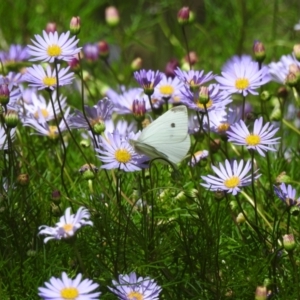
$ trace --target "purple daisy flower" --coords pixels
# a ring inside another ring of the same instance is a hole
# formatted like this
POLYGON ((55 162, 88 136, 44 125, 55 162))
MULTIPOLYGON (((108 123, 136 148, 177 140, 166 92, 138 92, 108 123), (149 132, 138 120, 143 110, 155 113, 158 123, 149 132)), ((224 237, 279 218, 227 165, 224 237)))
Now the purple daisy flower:
POLYGON ((276 133, 279 129, 274 127, 269 121, 263 127, 263 119, 261 116, 259 119, 255 120, 253 128, 253 132, 250 132, 243 120, 241 120, 237 123, 233 124, 227 132, 228 137, 229 137, 228 141, 232 142, 233 144, 246 146, 248 150, 249 149, 257 150, 259 154, 264 157, 265 156, 264 151, 277 151, 269 145, 274 145, 279 143, 280 137, 273 138, 276 133))
POLYGON ((154 91, 154 89, 161 80, 163 77, 163 73, 159 71, 154 72, 156 71, 141 69, 143 70, 135 71, 134 73, 134 77, 139 84, 143 89, 146 95, 152 95, 154 91))
MULTIPOLYGON (((252 178, 251 174, 247 174, 251 171, 251 162, 247 161, 244 167, 244 160, 242 160, 238 163, 235 159, 232 164, 226 159, 225 165, 219 163, 219 168, 212 165, 211 167, 217 176, 207 175, 209 176, 200 176, 206 182, 200 184, 210 191, 225 191, 228 193, 232 193, 232 195, 235 195, 241 191, 241 187, 247 186, 251 184, 252 178)), ((256 174, 254 178, 257 179, 260 175, 256 174)))
POLYGON ((142 164, 149 159, 146 156, 137 154, 134 150, 133 146, 131 146, 127 139, 122 138, 117 131, 111 133, 107 133, 107 137, 99 136, 100 140, 100 148, 94 149, 99 153, 98 158, 104 163, 100 168, 109 169, 120 169, 126 172, 132 172, 141 170, 143 167, 147 166, 142 164))
POLYGON ((119 275, 118 282, 114 280, 112 282, 114 287, 108 287, 118 298, 120 300, 136 299, 151 300, 157 300, 162 289, 157 284, 154 280, 148 277, 142 278, 144 277, 137 277, 136 273, 134 271, 128 275, 119 275))
POLYGON ((220 83, 222 89, 226 90, 230 94, 236 93, 240 93, 244 96, 247 96, 248 93, 255 95, 259 94, 256 89, 270 81, 270 77, 268 73, 268 69, 265 67, 259 69, 259 65, 257 62, 251 61, 247 56, 243 56, 239 59, 235 58, 226 63, 224 69, 223 67, 222 76, 216 76, 216 80, 220 83))
POLYGON ((285 183, 281 183, 281 184, 279 187, 274 185, 274 191, 278 198, 287 204, 287 206, 300 206, 300 196, 297 200, 296 197, 296 189, 294 189, 291 185, 287 185, 286 187, 285 183))
POLYGON ((214 79, 215 77, 216 76, 211 73, 213 72, 206 73, 205 75, 203 70, 201 71, 197 70, 183 71, 179 68, 177 68, 174 72, 175 74, 183 83, 187 85, 194 90, 198 90, 199 87, 205 83, 214 79))

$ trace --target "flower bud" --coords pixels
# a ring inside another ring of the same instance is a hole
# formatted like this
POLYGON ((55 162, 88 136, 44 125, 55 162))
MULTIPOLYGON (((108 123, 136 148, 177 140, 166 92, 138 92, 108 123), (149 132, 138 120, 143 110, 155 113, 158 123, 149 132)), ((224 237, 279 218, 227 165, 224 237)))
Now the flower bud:
POLYGON ((295 46, 294 44, 293 51, 294 55, 297 60, 300 61, 300 44, 296 44, 295 46))
POLYGON ((282 98, 286 99, 284 98, 287 98, 288 94, 288 91, 286 87, 284 86, 282 86, 278 88, 277 93, 278 97, 282 98))
POLYGON ((75 56, 69 61, 68 60, 68 64, 73 71, 78 71, 80 68, 80 63, 79 58, 77 55, 75 56))
POLYGON ((59 190, 55 190, 53 191, 52 191, 51 195, 51 199, 56 205, 60 204, 61 200, 61 192, 59 190))
POLYGON ((243 213, 239 213, 237 217, 236 218, 236 222, 239 224, 245 223, 246 220, 244 214, 243 213))
POLYGON ((184 57, 184 62, 188 63, 193 66, 194 65, 198 62, 198 57, 196 53, 197 52, 191 51, 190 50, 189 54, 184 57))
POLYGON ((221 190, 217 190, 219 191, 214 192, 214 199, 218 201, 220 201, 224 199, 225 193, 225 192, 221 190))
POLYGON ((57 29, 56 23, 50 22, 48 23, 47 24, 45 30, 49 35, 50 32, 53 33, 58 30, 57 29))
POLYGON ((96 167, 92 164, 84 164, 79 170, 79 171, 81 174, 83 179, 88 180, 94 179, 97 172, 98 172, 98 168, 96 167))
POLYGON ((133 114, 135 119, 140 122, 144 121, 146 112, 146 105, 144 100, 138 101, 140 100, 133 100, 132 109, 133 114))
POLYGON ((261 63, 262 62, 263 62, 266 56, 265 48, 263 43, 259 41, 255 41, 253 47, 254 56, 256 61, 261 63))
POLYGON ((84 148, 89 148, 91 144, 89 140, 85 139, 80 141, 80 146, 84 148))
POLYGON ((119 17, 119 13, 116 7, 112 6, 110 6, 106 8, 105 13, 105 19, 108 25, 112 27, 113 27, 119 24, 120 19, 119 17))
POLYGON ((134 59, 131 64, 131 70, 134 71, 140 70, 142 66, 142 59, 139 57, 138 57, 134 59))
POLYGON ((293 251, 295 249, 296 245, 294 238, 294 235, 292 234, 287 234, 283 236, 283 246, 286 251, 293 251))
POLYGON ((84 57, 87 61, 92 62, 97 61, 99 56, 99 50, 97 44, 93 44, 89 43, 83 46, 83 53, 84 57))
POLYGON ((291 206, 289 212, 292 216, 298 216, 300 212, 300 207, 298 206, 291 206))
POLYGON ((290 176, 286 175, 286 172, 283 172, 279 174, 276 178, 276 183, 279 184, 284 183, 289 184, 293 182, 293 181, 290 176))
POLYGON ((97 45, 98 46, 99 56, 102 58, 106 59, 109 55, 109 46, 107 42, 103 40, 101 41, 99 41, 97 45))
POLYGON ((4 115, 4 119, 5 123, 8 128, 13 128, 17 126, 19 122, 19 117, 17 112, 13 110, 8 110, 4 115))
POLYGON ((261 100, 263 101, 267 101, 271 99, 271 95, 270 92, 265 90, 266 91, 263 91, 260 95, 261 100))
POLYGON ((209 96, 209 91, 208 87, 204 86, 201 86, 199 90, 199 94, 198 97, 199 103, 203 104, 204 105, 208 103, 210 99, 209 96))
POLYGON ((93 124, 92 127, 93 131, 96 135, 100 135, 104 132, 106 128, 105 123, 101 120, 99 120, 99 121, 93 124))
POLYGON ((255 296, 255 300, 265 300, 267 299, 268 291, 267 293, 267 288, 264 286, 258 286, 256 289, 255 296))
POLYGON ((17 178, 17 183, 22 186, 27 186, 29 183, 29 175, 25 173, 23 174, 19 174, 17 178))
POLYGON ((210 141, 210 148, 212 152, 213 153, 217 153, 219 150, 221 146, 221 142, 220 139, 215 139, 212 141, 210 141))
POLYGON ((279 106, 275 106, 272 111, 269 118, 270 118, 271 121, 280 121, 282 118, 282 112, 280 107, 279 106))
POLYGON ((182 7, 178 12, 177 17, 178 23, 181 25, 185 25, 189 23, 190 11, 189 7, 182 7))
POLYGON ((174 58, 170 60, 167 64, 165 68, 165 73, 167 77, 171 77, 173 78, 175 77, 175 73, 174 72, 177 67, 179 67, 179 62, 175 59, 174 58))
POLYGON ((0 84, 0 104, 3 105, 7 105, 9 102, 10 96, 10 92, 8 86, 8 84, 4 83, 2 84, 0 84))
POLYGON ((81 28, 81 24, 80 17, 78 16, 76 17, 72 17, 71 21, 70 22, 70 32, 74 35, 80 34, 79 33, 81 28))

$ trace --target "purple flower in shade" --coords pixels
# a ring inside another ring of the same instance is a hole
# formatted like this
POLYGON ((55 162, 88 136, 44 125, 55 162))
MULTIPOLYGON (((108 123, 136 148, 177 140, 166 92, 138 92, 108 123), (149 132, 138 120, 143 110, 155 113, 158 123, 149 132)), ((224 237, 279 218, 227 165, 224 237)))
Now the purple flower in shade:
POLYGON ((273 81, 283 84, 284 84, 289 73, 289 68, 291 65, 295 65, 299 67, 300 67, 300 62, 297 61, 293 55, 283 55, 278 62, 273 62, 268 65, 269 69, 269 72, 273 81))
POLYGON ((212 74, 212 72, 207 73, 209 74, 204 74, 204 71, 194 70, 187 71, 183 71, 179 68, 177 68, 174 72, 177 77, 185 84, 189 87, 194 90, 198 90, 200 86, 209 81, 213 80, 216 76, 212 74))
POLYGON ((83 46, 83 52, 85 59, 91 62, 98 60, 99 56, 99 49, 97 44, 93 44, 89 43, 83 46))
POLYGON ((45 71, 41 65, 33 65, 33 67, 28 67, 26 73, 24 76, 25 81, 29 82, 29 85, 38 89, 45 89, 47 88, 52 90, 56 88, 57 85, 62 86, 71 84, 74 77, 74 73, 72 72, 68 73, 70 67, 60 69, 60 65, 58 63, 57 67, 58 73, 56 78, 56 70, 51 68, 48 64, 45 71), (56 81, 58 76, 58 82, 56 81))
POLYGON ((90 293, 99 287, 99 285, 91 280, 87 279, 82 280, 82 274, 78 274, 74 280, 70 279, 64 271, 60 278, 51 277, 49 282, 45 282, 45 287, 38 287, 38 296, 45 300, 55 300, 53 299, 60 300, 64 299, 90 300, 98 300, 101 293, 97 292, 90 293))
POLYGON ((207 93, 208 99, 205 105, 201 103, 200 97, 200 93, 201 89, 193 92, 188 88, 184 87, 181 92, 182 96, 181 97, 181 102, 191 109, 205 113, 206 111, 210 112, 213 111, 224 110, 226 105, 232 102, 232 100, 229 94, 221 90, 219 84, 210 84, 207 89, 207 93))
POLYGON ((12 144, 7 142, 9 138, 11 143, 15 138, 16 128, 12 128, 8 130, 7 129, 5 130, 3 126, 0 123, 0 150, 5 150, 12 146, 12 144), (8 134, 9 131, 9 136, 8 134))
POLYGON ((192 154, 191 161, 190 159, 189 165, 193 167, 194 167, 202 160, 206 159, 208 157, 209 153, 207 150, 201 150, 199 151, 198 151, 192 154))
MULTIPOLYGON (((226 159, 225 165, 219 163, 219 168, 212 165, 211 167, 217 176, 207 175, 209 176, 200 176, 206 182, 200 184, 210 191, 225 191, 232 194, 234 196, 241 191, 241 187, 247 186, 251 184, 252 177, 251 174, 247 175, 251 169, 251 162, 247 161, 244 167, 244 160, 242 160, 238 163, 235 159, 232 164, 226 159)), ((254 177, 256 180, 260 175, 256 175, 254 177)))
POLYGON ((50 227, 45 225, 39 226, 39 235, 46 235, 48 236, 44 239, 44 243, 47 243, 49 240, 54 239, 58 240, 73 237, 76 232, 79 229, 84 226, 93 226, 93 222, 89 220, 90 218, 90 214, 88 210, 84 207, 80 207, 76 213, 77 214, 70 214, 71 209, 70 207, 66 209, 65 213, 55 225, 55 227, 50 227))
POLYGON ((118 281, 112 280, 113 287, 108 287, 118 298, 120 300, 138 299, 149 300, 157 300, 162 289, 157 284, 154 280, 148 277, 142 278, 144 277, 137 277, 136 273, 133 272, 128 275, 119 275, 118 281))
POLYGON ((284 202, 285 202, 287 206, 300 206, 300 196, 297 200, 296 197, 296 191, 291 185, 287 185, 286 187, 285 183, 281 183, 281 184, 279 187, 274 185, 274 191, 278 198, 284 202))
POLYGON ((227 132, 227 136, 229 137, 228 141, 232 142, 233 144, 245 146, 249 149, 257 150, 259 154, 264 157, 265 156, 264 151, 275 151, 277 150, 269 146, 271 145, 278 144, 280 137, 273 138, 279 128, 276 128, 268 122, 263 126, 263 119, 261 116, 259 119, 255 120, 252 133, 251 133, 242 119, 238 123, 233 124, 227 132))
POLYGON ((161 80, 163 76, 163 73, 159 71, 153 72, 155 71, 142 69, 143 70, 135 71, 134 73, 134 77, 138 83, 143 89, 145 94, 150 95, 152 95, 154 91, 154 89, 161 80))
MULTIPOLYGON (((24 126, 28 126, 32 128, 38 133, 35 134, 43 136, 47 136, 51 139, 55 139, 59 137, 59 132, 57 126, 48 124, 45 118, 40 110, 37 111, 37 115, 36 117, 32 115, 25 116, 23 120, 22 119, 22 123, 24 126)), ((62 119, 60 123, 59 124, 59 128, 61 132, 67 131, 67 127, 63 119, 62 119)), ((67 119, 70 109, 70 107, 68 107, 64 115, 64 118, 67 119)))
POLYGON ((259 93, 255 90, 271 80, 266 66, 259 69, 259 63, 252 61, 246 56, 242 56, 240 59, 235 57, 225 64, 222 72, 222 76, 216 76, 215 80, 220 83, 222 89, 226 90, 230 94, 236 93, 240 93, 244 96, 247 96, 248 93, 255 95, 259 93))
MULTIPOLYGON (((100 135, 100 148, 94 149, 99 153, 98 157, 104 164, 100 167, 106 169, 118 169, 123 170, 126 172, 131 172, 138 171, 147 166, 142 163, 149 160, 146 156, 137 154, 134 150, 133 146, 131 146, 127 139, 123 139, 117 131, 116 131, 112 133, 107 133, 106 138, 100 135)), ((132 139, 133 137, 129 136, 128 138, 132 139)))
POLYGON ((114 108, 112 102, 107 98, 98 101, 98 103, 92 107, 85 105, 86 119, 82 112, 78 110, 74 111, 76 112, 68 118, 68 123, 71 128, 84 129, 88 129, 92 128, 95 133, 101 134, 105 129, 105 121, 111 119, 114 108), (86 117, 89 121, 87 123, 86 117))
POLYGON ((8 51, 0 51, 0 60, 4 65, 9 66, 22 62, 27 61, 29 57, 28 48, 20 45, 11 45, 8 51))
MULTIPOLYGON (((146 112, 151 111, 151 107, 148 100, 143 92, 144 91, 140 88, 133 88, 126 90, 122 89, 122 93, 118 94, 118 93, 111 89, 110 89, 106 92, 106 96, 112 101, 114 105, 114 109, 117 114, 133 114, 133 105, 135 100, 143 102, 145 101, 145 108, 146 112)), ((158 101, 158 102, 153 103, 154 107, 161 106, 159 105, 163 103, 162 101, 158 101)))
POLYGON ((81 48, 76 47, 79 41, 78 38, 76 41, 76 36, 69 38, 71 32, 62 33, 59 37, 57 32, 49 32, 43 31, 43 37, 39 35, 35 35, 36 40, 31 40, 34 45, 28 45, 29 50, 29 54, 35 58, 31 58, 32 61, 37 61, 39 60, 45 62, 53 63, 55 59, 67 61, 71 61, 74 55, 80 52, 81 48))
POLYGON ((22 113, 24 117, 29 116, 33 116, 37 118, 42 115, 44 120, 49 121, 54 119, 56 115, 54 114, 59 115, 60 113, 60 107, 65 110, 67 106, 66 97, 64 97, 61 93, 58 100, 56 96, 57 95, 56 91, 53 91, 52 97, 54 105, 54 112, 52 106, 51 101, 47 101, 43 96, 38 94, 35 92, 31 91, 30 96, 31 103, 28 103, 22 99, 23 101, 22 105, 21 106, 22 113))

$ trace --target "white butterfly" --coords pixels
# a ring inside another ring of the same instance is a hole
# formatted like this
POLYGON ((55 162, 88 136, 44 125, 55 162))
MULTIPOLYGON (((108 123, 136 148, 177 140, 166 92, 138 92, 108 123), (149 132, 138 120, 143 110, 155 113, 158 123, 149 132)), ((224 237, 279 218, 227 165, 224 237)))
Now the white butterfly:
POLYGON ((159 158, 159 157, 164 158, 175 164, 179 163, 185 156, 189 150, 190 146, 190 137, 188 133, 188 117, 187 108, 183 105, 174 107, 165 113, 145 128, 137 140, 130 140, 130 142, 134 147, 136 151, 147 155, 150 159, 159 158))

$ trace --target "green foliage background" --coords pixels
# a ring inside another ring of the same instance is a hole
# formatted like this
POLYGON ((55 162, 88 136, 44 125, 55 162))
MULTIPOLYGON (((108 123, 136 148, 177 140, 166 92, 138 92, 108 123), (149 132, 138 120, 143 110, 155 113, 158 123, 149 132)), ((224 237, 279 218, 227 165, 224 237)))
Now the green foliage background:
MULTIPOLYGON (((230 209, 229 201, 218 202, 202 189, 197 198, 189 197, 180 198, 180 194, 193 188, 199 190, 199 179, 203 170, 191 173, 188 168, 181 168, 181 178, 172 178, 168 169, 156 164, 151 173, 133 174, 106 173, 102 172, 94 183, 93 192, 77 173, 84 161, 77 150, 67 152, 67 163, 64 175, 69 189, 69 195, 63 195, 61 204, 57 206, 51 202, 51 193, 57 189, 63 191, 61 180, 61 153, 59 142, 50 141, 45 137, 32 136, 24 128, 20 128, 12 166, 6 166, 3 158, 1 169, 7 171, 15 168, 30 175, 30 185, 26 188, 13 188, 1 199, 0 226, 0 299, 37 299, 37 288, 52 276, 60 276, 62 270, 73 276, 79 272, 100 283, 104 299, 116 299, 106 288, 118 274, 134 271, 143 276, 154 278, 163 288, 162 299, 253 299, 255 288, 270 277, 280 293, 272 299, 295 299, 299 294, 298 266, 299 262, 299 250, 294 255, 285 254, 279 267, 280 248, 277 242, 285 232, 286 224, 282 222, 285 206, 273 197, 271 184, 279 173, 286 171, 298 183, 300 178, 297 168, 299 164, 299 154, 296 150, 293 164, 287 161, 281 152, 271 163, 271 180, 263 178, 258 185, 262 215, 269 221, 262 225, 263 238, 251 228, 234 225, 236 208, 230 209), (41 237, 37 236, 39 226, 54 224, 70 204, 74 211, 81 205, 86 206, 92 212, 93 228, 86 227, 79 232, 76 239, 69 242, 50 242, 45 246, 41 237), (151 211, 139 210, 133 204, 138 198, 136 194, 142 181, 144 197, 155 206, 155 220, 151 211)), ((47 0, 4 0, 0 6, 0 49, 7 50, 10 44, 28 44, 35 34, 40 34, 48 22, 56 22, 59 32, 66 32, 72 16, 80 16, 82 24, 80 45, 105 39, 112 47, 112 67, 118 75, 126 74, 128 66, 135 57, 142 57, 144 68, 164 70, 167 61, 174 57, 180 60, 186 54, 181 27, 177 23, 177 12, 181 6, 189 6, 195 13, 195 22, 187 28, 189 47, 199 55, 198 69, 219 73, 224 62, 234 54, 252 54, 253 40, 261 40, 267 48, 267 62, 279 59, 282 54, 290 53, 294 44, 299 41, 300 33, 292 29, 300 18, 300 1, 245 0, 187 1, 164 0, 160 1, 140 1, 63 0, 59 1, 47 0), (112 29, 107 26, 104 19, 104 10, 109 5, 114 5, 120 10, 121 26, 112 29)), ((92 106, 101 94, 97 94, 98 82, 116 87, 115 78, 107 76, 107 69, 93 69, 92 92, 95 99, 87 99, 92 106)), ((258 157, 257 161, 263 173, 268 175, 270 164, 264 158, 258 157)), ((80 108, 80 95, 74 95, 69 91, 68 102, 75 107, 80 108)), ((90 163, 100 164, 91 151, 85 151, 90 163)), ((296 235, 300 234, 299 221, 295 218, 293 225, 296 235)), ((3 173, 2 176, 15 180, 15 174, 3 173)), ((76 149, 75 142, 68 138, 69 148, 76 149)), ((299 135, 293 135, 294 141, 299 141, 299 135)), ((80 134, 74 133, 79 140, 80 134)))

